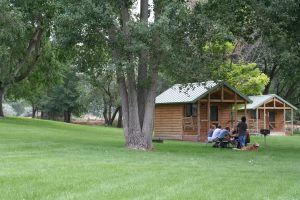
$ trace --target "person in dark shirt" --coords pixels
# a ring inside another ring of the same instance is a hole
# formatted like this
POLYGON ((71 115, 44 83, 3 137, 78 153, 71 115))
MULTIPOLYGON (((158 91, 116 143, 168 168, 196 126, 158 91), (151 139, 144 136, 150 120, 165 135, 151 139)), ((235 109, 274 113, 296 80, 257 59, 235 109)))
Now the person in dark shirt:
POLYGON ((242 117, 241 118, 241 122, 239 122, 237 126, 237 131, 240 145, 240 149, 241 148, 245 146, 246 136, 247 130, 248 126, 247 128, 246 117, 244 116, 242 117))
POLYGON ((250 134, 248 130, 246 133, 245 145, 246 147, 249 142, 250 144, 250 134))

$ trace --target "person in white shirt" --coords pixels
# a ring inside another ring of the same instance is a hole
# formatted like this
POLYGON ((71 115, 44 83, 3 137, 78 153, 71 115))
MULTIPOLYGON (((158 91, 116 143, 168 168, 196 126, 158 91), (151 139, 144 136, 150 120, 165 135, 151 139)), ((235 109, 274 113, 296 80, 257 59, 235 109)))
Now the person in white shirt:
POLYGON ((213 141, 217 138, 218 138, 221 132, 221 127, 219 124, 216 129, 215 129, 211 138, 212 142, 213 141))

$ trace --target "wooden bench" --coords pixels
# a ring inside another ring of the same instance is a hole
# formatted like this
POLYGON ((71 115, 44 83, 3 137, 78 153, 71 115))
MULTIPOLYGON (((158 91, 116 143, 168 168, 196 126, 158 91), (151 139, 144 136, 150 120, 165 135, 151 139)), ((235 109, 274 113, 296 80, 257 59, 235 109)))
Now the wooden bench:
POLYGON ((163 143, 165 141, 163 139, 159 138, 155 139, 152 139, 152 142, 157 143, 163 143))

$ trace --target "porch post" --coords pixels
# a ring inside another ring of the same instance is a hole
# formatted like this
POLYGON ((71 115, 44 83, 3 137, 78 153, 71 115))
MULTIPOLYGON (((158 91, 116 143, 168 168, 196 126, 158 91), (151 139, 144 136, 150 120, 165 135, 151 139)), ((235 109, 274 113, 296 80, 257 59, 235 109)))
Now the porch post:
POLYGON ((224 98, 224 89, 222 85, 221 90, 221 102, 223 102, 224 98))
POLYGON ((286 135, 286 115, 285 102, 284 105, 284 114, 283 112, 284 118, 284 131, 286 135))
POLYGON ((245 100, 244 102, 244 113, 245 117, 249 117, 247 115, 247 106, 245 105, 247 105, 245 100))
POLYGON ((197 119, 197 124, 198 136, 198 140, 201 139, 200 132, 200 126, 201 128, 200 123, 200 101, 199 99, 198 104, 197 119))
POLYGON ((184 104, 181 117, 182 126, 181 139, 182 140, 183 140, 184 130, 184 126, 183 121, 185 114, 186 108, 184 104))
POLYGON ((264 104, 264 109, 263 107, 264 111, 264 129, 266 129, 266 113, 265 102, 264 104))
POLYGON ((294 121, 293 108, 291 108, 291 120, 292 130, 292 134, 293 136, 294 126, 293 121, 294 121))
POLYGON ((235 93, 234 105, 235 109, 234 107, 235 113, 235 119, 234 128, 237 124, 237 94, 235 93))
POLYGON ((258 114, 259 110, 260 109, 256 108, 256 132, 259 133, 259 122, 258 117, 259 119, 259 112, 258 114))
POLYGON ((208 95, 207 111, 207 113, 208 117, 207 115, 208 119, 207 130, 208 132, 210 125, 211 122, 210 121, 210 92, 208 95))

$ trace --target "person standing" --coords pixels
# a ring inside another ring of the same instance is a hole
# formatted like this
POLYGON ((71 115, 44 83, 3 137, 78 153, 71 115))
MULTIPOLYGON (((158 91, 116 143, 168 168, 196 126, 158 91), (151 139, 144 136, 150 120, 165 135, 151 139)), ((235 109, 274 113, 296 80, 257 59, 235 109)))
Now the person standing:
POLYGON ((240 144, 240 148, 244 147, 245 145, 247 130, 248 126, 247 128, 246 118, 244 115, 242 118, 241 116, 241 121, 238 123, 237 128, 238 137, 240 144))

